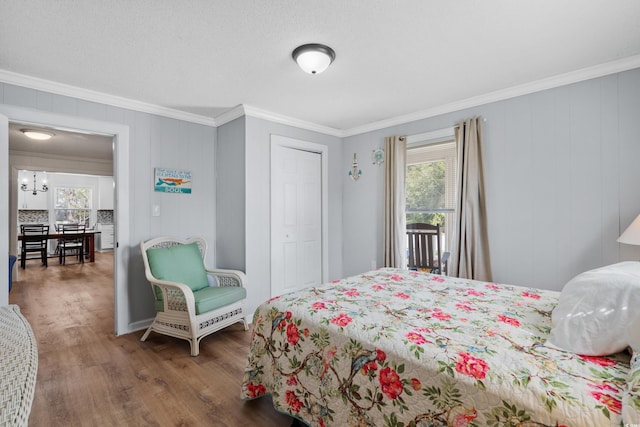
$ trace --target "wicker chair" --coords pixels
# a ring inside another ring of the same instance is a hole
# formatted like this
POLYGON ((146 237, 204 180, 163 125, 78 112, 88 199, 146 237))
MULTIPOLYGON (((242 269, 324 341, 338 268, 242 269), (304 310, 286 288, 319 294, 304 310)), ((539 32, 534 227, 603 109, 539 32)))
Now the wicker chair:
POLYGON ((156 311, 156 317, 140 340, 144 342, 152 331, 189 341, 191 346, 191 356, 199 355, 199 343, 205 336, 238 322, 242 323, 246 331, 248 327, 245 319, 246 277, 243 272, 235 270, 209 269, 204 264, 207 247, 206 241, 199 237, 184 239, 169 237, 161 237, 140 243, 144 264, 146 277, 152 287, 156 311))

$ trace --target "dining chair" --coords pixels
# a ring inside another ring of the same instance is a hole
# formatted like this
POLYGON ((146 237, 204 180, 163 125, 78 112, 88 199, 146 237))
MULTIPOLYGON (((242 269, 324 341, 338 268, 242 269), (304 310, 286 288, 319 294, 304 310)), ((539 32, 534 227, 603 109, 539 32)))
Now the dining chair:
POLYGON ((37 224, 32 225, 22 224, 20 227, 20 234, 22 235, 21 252, 21 268, 24 269, 26 268, 27 253, 39 252, 40 254, 41 263, 46 267, 48 266, 47 257, 48 243, 49 225, 37 224))
POLYGON ((84 263, 84 252, 86 225, 84 224, 60 224, 59 228, 62 233, 62 237, 60 238, 58 246, 59 250, 59 263, 64 265, 66 262, 66 257, 68 252, 74 253, 77 256, 80 263, 84 263))

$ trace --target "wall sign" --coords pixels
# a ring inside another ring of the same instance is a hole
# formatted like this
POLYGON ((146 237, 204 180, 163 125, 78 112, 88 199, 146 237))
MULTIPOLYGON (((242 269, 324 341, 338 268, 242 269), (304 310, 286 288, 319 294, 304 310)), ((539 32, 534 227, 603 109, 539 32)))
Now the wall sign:
POLYGON ((191 194, 191 173, 192 172, 165 168, 155 168, 154 190, 157 192, 176 193, 182 193, 191 194))

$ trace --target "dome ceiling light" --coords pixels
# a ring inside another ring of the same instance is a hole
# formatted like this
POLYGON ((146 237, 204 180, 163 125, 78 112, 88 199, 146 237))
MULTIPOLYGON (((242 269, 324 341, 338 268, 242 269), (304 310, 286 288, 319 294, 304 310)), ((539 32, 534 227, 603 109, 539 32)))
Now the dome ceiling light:
POLYGON ((325 45, 319 44, 306 44, 300 46, 293 50, 292 55, 293 58, 302 70, 310 74, 319 74, 326 70, 335 58, 335 51, 331 48, 325 45))
POLYGON ((49 139, 55 135, 53 132, 44 131, 40 130, 26 129, 21 129, 20 131, 26 135, 24 136, 26 136, 31 139, 44 141, 49 139))

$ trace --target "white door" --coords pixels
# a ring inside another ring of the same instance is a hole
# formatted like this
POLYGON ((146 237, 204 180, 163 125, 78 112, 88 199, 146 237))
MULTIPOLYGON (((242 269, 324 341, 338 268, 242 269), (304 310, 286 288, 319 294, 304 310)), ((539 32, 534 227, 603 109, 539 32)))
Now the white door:
POLYGON ((322 283, 322 166, 322 158, 320 153, 273 144, 272 149, 271 218, 272 296, 279 295, 322 283))

